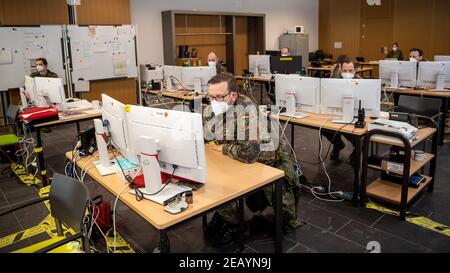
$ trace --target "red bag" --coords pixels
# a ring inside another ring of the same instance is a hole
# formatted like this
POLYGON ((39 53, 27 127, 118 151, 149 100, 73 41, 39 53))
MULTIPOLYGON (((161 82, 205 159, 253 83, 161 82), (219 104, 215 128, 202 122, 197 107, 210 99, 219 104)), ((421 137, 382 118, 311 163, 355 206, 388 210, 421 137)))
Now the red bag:
POLYGON ((39 107, 24 111, 24 112, 20 113, 18 117, 20 119, 27 124, 32 124, 40 122, 45 122, 57 120, 59 119, 58 113, 59 115, 59 113, 58 109, 52 106, 47 106, 49 107, 39 107))

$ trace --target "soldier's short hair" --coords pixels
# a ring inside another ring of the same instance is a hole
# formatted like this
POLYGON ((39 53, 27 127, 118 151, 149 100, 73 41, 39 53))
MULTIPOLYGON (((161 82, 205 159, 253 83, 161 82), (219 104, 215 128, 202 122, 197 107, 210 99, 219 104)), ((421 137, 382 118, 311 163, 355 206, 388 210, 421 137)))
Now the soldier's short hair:
POLYGON ((416 50, 419 54, 419 56, 423 56, 424 51, 422 49, 418 48, 413 48, 409 50, 411 51, 409 52, 416 52, 416 50))
POLYGON ((48 62, 46 58, 40 58, 36 59, 36 62, 41 61, 42 61, 44 65, 48 65, 48 62))
POLYGON ((227 82, 228 86, 228 91, 233 92, 237 92, 237 86, 236 82, 234 78, 231 74, 227 73, 220 73, 215 76, 208 81, 208 85, 212 85, 219 84, 225 82, 227 82))

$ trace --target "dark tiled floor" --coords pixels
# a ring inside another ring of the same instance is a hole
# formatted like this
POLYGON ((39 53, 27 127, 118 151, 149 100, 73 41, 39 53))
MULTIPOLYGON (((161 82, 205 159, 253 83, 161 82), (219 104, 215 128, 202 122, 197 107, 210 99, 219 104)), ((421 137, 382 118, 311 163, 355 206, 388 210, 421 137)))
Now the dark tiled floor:
MULTIPOLYGON (((305 191, 299 205, 299 215, 305 224, 297 230, 288 232, 283 238, 285 252, 294 253, 365 253, 368 242, 375 241, 380 242, 382 252, 390 253, 413 252, 450 252, 450 238, 407 222, 401 222, 398 218, 363 208, 354 208, 349 202, 329 203, 317 199, 305 191)), ((446 145, 440 149, 439 162, 437 172, 437 182, 434 193, 425 193, 410 207, 410 211, 430 218, 450 227, 450 168, 450 147, 446 145)), ((136 251, 153 252, 158 243, 159 234, 154 228, 125 206, 119 202, 117 209, 117 221, 125 223, 117 227, 119 232, 127 239, 136 251)), ((196 219, 170 232, 171 250, 175 252, 239 252, 237 243, 218 249, 211 246, 203 239, 201 219, 196 219)), ((65 158, 63 153, 71 149, 76 130, 74 125, 53 129, 52 133, 43 134, 47 163, 50 172, 63 172, 65 158)), ((0 238, 42 221, 48 211, 42 206, 35 206, 32 210, 16 213, 10 216, 0 218, 0 238)), ((345 160, 352 151, 351 144, 347 142, 347 147, 342 153, 340 162, 325 162, 332 181, 332 190, 353 191, 353 170, 345 160)), ((37 197, 37 190, 20 185, 14 179, 0 177, 0 209, 4 209, 15 203, 31 199, 37 197)), ((318 131, 296 128, 296 152, 299 160, 317 161, 318 145, 318 131)), ((257 230, 251 228, 245 244, 244 253, 271 252, 273 248, 273 238, 266 228, 257 230)), ((306 177, 315 184, 324 185, 329 184, 321 167, 303 164, 302 169, 306 177)), ((87 178, 86 183, 92 192, 96 187, 96 194, 103 194, 105 198, 113 203, 114 198, 103 189, 87 178)), ((38 238, 32 238, 6 248, 0 249, 0 253, 28 245, 38 238)), ((252 216, 248 212, 245 217, 252 222, 252 216)), ((324 140, 324 150, 328 149, 328 142, 324 140)), ((290 127, 286 131, 288 139, 290 136, 290 127)))

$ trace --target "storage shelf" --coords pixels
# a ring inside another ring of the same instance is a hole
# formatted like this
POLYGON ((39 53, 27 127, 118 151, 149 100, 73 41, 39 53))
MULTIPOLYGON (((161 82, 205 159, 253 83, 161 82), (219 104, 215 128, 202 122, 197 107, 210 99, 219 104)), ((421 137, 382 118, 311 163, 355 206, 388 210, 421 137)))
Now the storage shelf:
MULTIPOLYGON (((379 178, 376 180, 367 187, 367 194, 368 196, 394 203, 400 204, 401 201, 402 185, 398 184, 379 178)), ((407 203, 409 204, 413 198, 417 196, 423 189, 429 185, 432 180, 432 178, 428 176, 422 175, 425 179, 418 188, 414 188, 410 187, 408 189, 407 203)))
MULTIPOLYGON (((410 173, 412 175, 416 173, 423 167, 431 161, 435 156, 432 154, 430 154, 426 153, 426 159, 423 161, 419 161, 411 160, 410 173)), ((368 164, 368 167, 374 169, 382 171, 381 166, 374 165, 368 164)))
MULTIPOLYGON (((411 143, 411 147, 414 147, 433 135, 433 134, 437 132, 437 129, 433 128, 423 128, 425 129, 420 129, 417 135, 417 139, 412 142, 411 143)), ((397 146, 400 147, 404 147, 404 144, 399 139, 390 137, 382 136, 378 136, 376 135, 371 138, 371 142, 375 142, 384 144, 397 146)))

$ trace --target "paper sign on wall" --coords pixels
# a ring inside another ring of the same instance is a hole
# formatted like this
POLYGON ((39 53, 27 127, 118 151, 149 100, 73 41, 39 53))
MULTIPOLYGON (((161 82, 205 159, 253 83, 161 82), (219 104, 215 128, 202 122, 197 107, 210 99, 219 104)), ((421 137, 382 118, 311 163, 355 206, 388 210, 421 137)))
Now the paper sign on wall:
POLYGON ((13 59, 12 50, 9 48, 1 48, 0 51, 0 65, 12 64, 13 63, 13 59))
POLYGON ((334 48, 337 49, 341 49, 342 47, 342 42, 335 42, 334 44, 334 48))
POLYGON ((117 75, 127 75, 128 73, 128 61, 126 52, 116 52, 115 54, 114 52, 113 61, 114 73, 117 77, 117 75))

